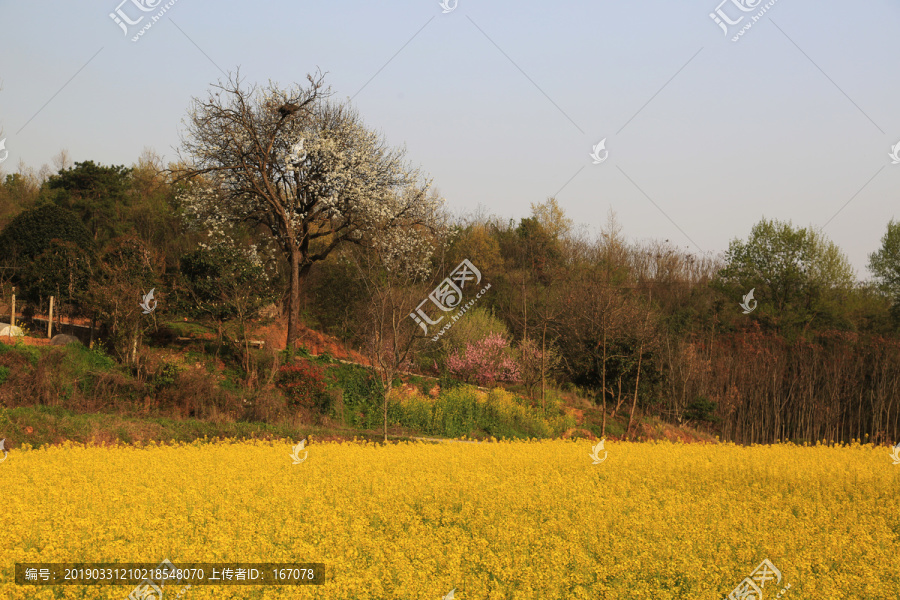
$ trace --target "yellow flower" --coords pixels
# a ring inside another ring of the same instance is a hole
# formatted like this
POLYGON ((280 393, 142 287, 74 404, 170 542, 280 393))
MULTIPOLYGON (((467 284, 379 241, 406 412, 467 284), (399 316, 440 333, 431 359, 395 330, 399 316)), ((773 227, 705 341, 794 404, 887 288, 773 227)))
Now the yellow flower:
MULTIPOLYGON (((319 586, 193 586, 182 595, 183 600, 256 598, 351 599, 439 599, 455 588, 455 599, 589 599, 621 597, 660 600, 725 597, 766 558, 779 569, 783 580, 765 584, 766 599, 790 583, 783 600, 819 597, 840 600, 895 597, 900 581, 895 561, 900 473, 881 449, 868 445, 760 446, 606 443, 609 459, 595 466, 588 456, 592 442, 572 440, 434 444, 316 443, 301 467, 288 458, 293 441, 199 441, 191 444, 97 447, 71 443, 35 450, 23 443, 0 467, 0 487, 6 491, 0 518, 0 565, 30 562, 133 562, 282 563, 324 563, 329 578, 319 586)), ((51 588, 15 584, 12 569, 0 569, 0 599, 54 598, 51 588)), ((124 599, 135 586, 61 586, 58 598, 124 599)), ((485 396, 485 401, 515 403, 499 393, 485 396)), ((183 586, 166 587, 173 598, 183 586)))

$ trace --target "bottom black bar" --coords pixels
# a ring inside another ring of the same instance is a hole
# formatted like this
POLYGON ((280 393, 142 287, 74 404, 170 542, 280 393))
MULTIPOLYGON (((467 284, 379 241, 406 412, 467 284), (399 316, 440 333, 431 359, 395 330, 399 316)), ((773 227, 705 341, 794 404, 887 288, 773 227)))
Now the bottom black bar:
POLYGON ((324 583, 329 576, 325 563, 181 563, 177 566, 167 560, 161 563, 16 563, 15 582, 21 585, 132 585, 143 584, 156 587, 180 585, 315 585, 324 583))

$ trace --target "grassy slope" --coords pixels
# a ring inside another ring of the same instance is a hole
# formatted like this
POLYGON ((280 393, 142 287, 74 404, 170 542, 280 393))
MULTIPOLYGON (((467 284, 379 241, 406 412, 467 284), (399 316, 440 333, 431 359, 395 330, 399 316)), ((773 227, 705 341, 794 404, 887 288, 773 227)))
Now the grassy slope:
MULTIPOLYGON (((5 409, 6 420, 0 415, 0 431, 10 439, 15 439, 14 447, 19 443, 37 447, 60 444, 67 440, 98 445, 113 445, 117 443, 152 443, 192 442, 199 439, 234 438, 240 439, 297 440, 306 436, 319 441, 356 438, 376 440, 384 438, 376 433, 314 426, 304 427, 302 433, 292 426, 244 422, 232 423, 222 422, 218 423, 191 419, 182 420, 162 417, 149 417, 129 416, 107 413, 78 413, 59 407, 32 406, 5 409)), ((392 436, 396 439, 410 439, 405 436, 392 436)))
MULTIPOLYGON (((7 380, 15 381, 10 372, 23 367, 26 361, 32 365, 50 349, 21 345, 13 347, 0 345, 0 355, 10 353, 6 361, 11 367, 0 366, 0 437, 8 438, 7 447, 16 447, 25 444, 36 447, 47 444, 57 444, 67 440, 98 444, 163 442, 223 438, 298 439, 311 435, 316 440, 384 439, 381 431, 335 426, 273 424, 218 418, 204 420, 156 414, 117 412, 78 412, 57 406, 20 406, 3 410, 4 391, 11 392, 7 380)), ((77 345, 65 347, 65 359, 59 368, 66 378, 77 380, 94 376, 98 372, 122 372, 112 361, 77 345)), ((601 435, 602 412, 588 401, 571 393, 562 393, 562 398, 566 411, 576 419, 578 426, 566 432, 566 437, 596 438, 601 435)), ((679 439, 683 441, 714 441, 714 437, 687 428, 675 427, 652 418, 642 420, 637 424, 636 439, 679 439)), ((175 322, 169 324, 177 336, 209 339, 213 332, 200 324, 175 322)), ((162 351, 170 362, 174 355, 179 363, 186 363, 205 358, 196 348, 170 347, 162 351)), ((622 438, 628 417, 619 416, 607 419, 606 436, 611 439, 622 438)), ((394 440, 426 435, 422 432, 390 427, 390 438, 394 440)), ((322 350, 351 358, 345 349, 333 348, 333 342, 322 350)), ((235 383, 226 379, 220 385, 234 389, 235 383)), ((228 374, 223 364, 216 361, 222 374, 228 374)))

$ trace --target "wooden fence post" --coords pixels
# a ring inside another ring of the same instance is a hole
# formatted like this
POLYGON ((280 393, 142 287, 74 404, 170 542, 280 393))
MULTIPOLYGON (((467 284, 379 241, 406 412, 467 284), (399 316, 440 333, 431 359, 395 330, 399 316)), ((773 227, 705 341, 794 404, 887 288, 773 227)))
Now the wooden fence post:
POLYGON ((52 338, 52 332, 53 314, 54 298, 52 295, 50 298, 50 304, 48 320, 48 339, 52 338))
POLYGON ((12 298, 11 303, 11 320, 10 327, 11 325, 10 334, 12 334, 12 327, 15 327, 15 288, 13 288, 12 298))

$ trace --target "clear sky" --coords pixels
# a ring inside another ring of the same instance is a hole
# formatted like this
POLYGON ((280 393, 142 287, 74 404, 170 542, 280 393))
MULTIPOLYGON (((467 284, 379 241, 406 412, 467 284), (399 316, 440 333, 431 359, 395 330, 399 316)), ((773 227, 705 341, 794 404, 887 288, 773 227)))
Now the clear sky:
POLYGON ((819 227, 846 252, 861 279, 867 279, 867 255, 876 250, 890 218, 898 218, 900 169, 888 155, 900 139, 900 70, 898 66, 900 4, 895 1, 776 0, 770 7, 758 0, 616 1, 449 1, 446 14, 437 0, 381 2, 255 2, 178 0, 134 43, 130 38, 166 5, 158 0, 47 1, 38 3, 0 0, 0 121, 9 154, 0 169, 14 172, 20 161, 36 169, 66 148, 73 160, 131 165, 147 146, 173 161, 189 101, 238 66, 247 82, 303 83, 307 74, 321 67, 338 100, 350 97, 369 126, 381 130, 391 144, 406 146, 409 160, 430 176, 454 213, 483 208, 506 219, 528 216, 531 204, 555 195, 569 216, 596 232, 612 206, 630 240, 665 239, 697 251, 719 253, 765 216, 819 227), (131 20, 147 15, 125 33, 109 15, 117 10, 131 20), (725 31, 709 16, 718 8, 729 21, 743 20, 725 31), (592 147, 605 138, 606 161, 593 165, 592 147), (762 16, 734 43, 732 37, 763 10, 762 16))

